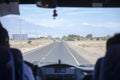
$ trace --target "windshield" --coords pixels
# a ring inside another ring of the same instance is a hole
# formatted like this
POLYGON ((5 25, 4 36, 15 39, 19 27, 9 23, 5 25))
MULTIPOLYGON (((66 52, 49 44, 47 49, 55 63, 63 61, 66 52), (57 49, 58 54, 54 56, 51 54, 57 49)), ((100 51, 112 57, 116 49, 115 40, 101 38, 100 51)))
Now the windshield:
POLYGON ((21 50, 25 60, 32 63, 40 65, 44 64, 59 63, 60 60, 62 63, 74 65, 78 65, 95 64, 98 58, 99 58, 105 55, 106 49, 106 41, 115 34, 119 32, 120 22, 119 24, 120 18, 120 8, 82 8, 84 7, 79 8, 75 8, 69 7, 71 8, 64 7, 60 7, 56 8, 57 17, 53 17, 54 13, 54 10, 52 9, 39 8, 34 5, 20 5, 20 15, 8 15, 1 18, 3 24, 5 28, 9 31, 10 41, 10 46, 14 48, 17 48, 21 50))

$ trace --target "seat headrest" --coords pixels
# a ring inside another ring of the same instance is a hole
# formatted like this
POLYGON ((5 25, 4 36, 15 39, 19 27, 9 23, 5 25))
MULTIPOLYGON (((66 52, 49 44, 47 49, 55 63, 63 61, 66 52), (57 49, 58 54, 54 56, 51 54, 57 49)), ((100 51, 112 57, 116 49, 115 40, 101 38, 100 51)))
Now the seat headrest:
POLYGON ((10 48, 4 47, 0 47, 0 80, 15 80, 15 76, 13 75, 15 75, 14 70, 14 62, 12 54, 10 50, 10 48))
POLYGON ((118 45, 113 45, 107 49, 106 55, 105 56, 103 60, 102 61, 102 74, 101 72, 102 78, 101 76, 102 80, 120 80, 120 75, 119 77, 120 69, 120 44, 116 44, 118 45))

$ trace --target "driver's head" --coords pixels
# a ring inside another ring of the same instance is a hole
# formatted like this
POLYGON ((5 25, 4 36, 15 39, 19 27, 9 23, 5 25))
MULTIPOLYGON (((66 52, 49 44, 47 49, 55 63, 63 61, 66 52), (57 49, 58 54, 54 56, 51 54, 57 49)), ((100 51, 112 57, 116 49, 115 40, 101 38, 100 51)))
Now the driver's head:
POLYGON ((107 47, 107 49, 113 45, 120 44, 120 33, 116 33, 118 34, 115 34, 112 38, 108 39, 106 47, 107 47))
POLYGON ((3 46, 10 47, 9 44, 9 38, 7 30, 4 28, 3 27, 1 23, 0 24, 0 46, 3 46))

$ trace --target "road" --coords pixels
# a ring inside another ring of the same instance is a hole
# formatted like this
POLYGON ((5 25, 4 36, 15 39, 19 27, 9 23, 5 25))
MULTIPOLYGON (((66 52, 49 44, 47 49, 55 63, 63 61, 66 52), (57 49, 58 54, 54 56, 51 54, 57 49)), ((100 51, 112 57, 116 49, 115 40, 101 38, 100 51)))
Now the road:
POLYGON ((67 44, 61 41, 56 41, 58 42, 55 42, 47 46, 41 48, 35 49, 37 50, 33 50, 31 51, 26 53, 26 55, 24 55, 24 58, 25 60, 35 64, 39 64, 39 66, 40 66, 51 63, 57 63, 59 59, 60 60, 61 60, 62 63, 65 63, 77 66, 78 65, 86 64, 90 64, 89 61, 86 60, 73 50, 74 49, 69 48, 67 44))

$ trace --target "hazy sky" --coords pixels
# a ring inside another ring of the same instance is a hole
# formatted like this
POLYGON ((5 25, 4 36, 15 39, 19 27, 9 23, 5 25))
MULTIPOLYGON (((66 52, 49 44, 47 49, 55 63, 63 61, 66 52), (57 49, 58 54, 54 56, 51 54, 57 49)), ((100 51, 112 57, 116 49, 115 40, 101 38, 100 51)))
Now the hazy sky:
MULTIPOLYGON (((20 11, 22 20, 28 21, 28 22, 39 25, 43 27, 47 27, 53 29, 52 33, 48 33, 49 34, 53 36, 61 36, 69 34, 78 34, 84 36, 90 33, 91 33, 95 36, 99 36, 112 35, 118 32, 120 32, 120 8, 59 8, 58 6, 57 10, 56 8, 58 15, 55 20, 54 20, 52 16, 53 14, 53 9, 38 8, 34 5, 20 5, 20 11)), ((28 30, 32 32, 33 28, 30 28, 29 26, 28 30)), ((39 34, 41 29, 38 29, 37 32, 38 36, 39 34)), ((46 31, 46 36, 47 34, 47 32, 46 31)))

